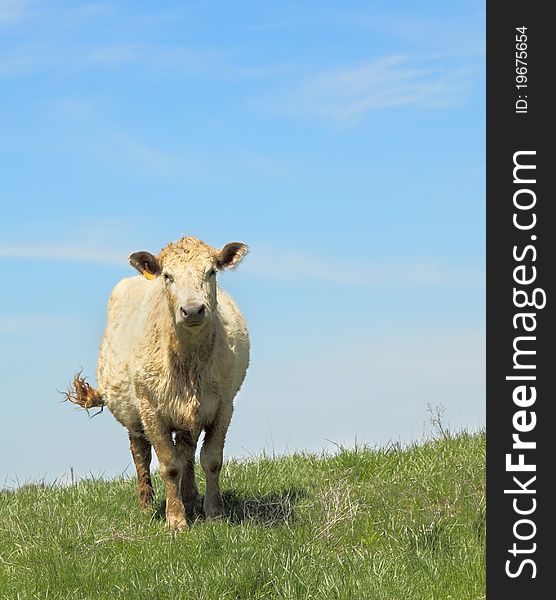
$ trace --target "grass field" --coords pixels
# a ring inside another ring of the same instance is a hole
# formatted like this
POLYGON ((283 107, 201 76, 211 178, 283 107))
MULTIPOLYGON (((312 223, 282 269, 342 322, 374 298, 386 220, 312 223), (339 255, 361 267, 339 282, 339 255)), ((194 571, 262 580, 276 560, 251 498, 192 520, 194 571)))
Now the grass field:
POLYGON ((485 434, 460 434, 406 448, 343 450, 332 456, 296 455, 226 463, 222 480, 229 517, 219 522, 196 521, 189 530, 175 534, 166 530, 162 518, 163 488, 156 476, 157 508, 154 515, 144 514, 138 508, 134 480, 84 481, 69 487, 30 485, 0 493, 0 598, 5 599, 183 599, 206 600, 247 599, 292 599, 477 600, 485 596, 485 434))

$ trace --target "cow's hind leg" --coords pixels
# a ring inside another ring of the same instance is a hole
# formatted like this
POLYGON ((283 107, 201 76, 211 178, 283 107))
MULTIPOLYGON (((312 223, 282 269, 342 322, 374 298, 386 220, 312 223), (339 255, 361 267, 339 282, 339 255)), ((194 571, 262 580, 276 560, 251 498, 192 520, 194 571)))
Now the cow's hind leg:
POLYGON ((176 448, 181 461, 181 465, 182 469, 180 490, 182 499, 187 513, 192 514, 199 502, 199 494, 195 476, 195 453, 198 435, 194 437, 189 430, 175 432, 175 439, 176 448))
POLYGON ((205 515, 208 519, 224 515, 224 505, 221 493, 219 480, 223 461, 223 448, 228 427, 231 419, 233 408, 231 403, 221 408, 214 422, 209 426, 205 428, 205 435, 200 455, 200 461, 206 477, 206 492, 204 500, 204 509, 205 515))
POLYGON ((154 495, 150 473, 151 453, 151 443, 142 435, 132 434, 130 431, 129 435, 131 452, 135 465, 137 473, 138 491, 139 500, 141 508, 148 509, 152 507, 154 495))

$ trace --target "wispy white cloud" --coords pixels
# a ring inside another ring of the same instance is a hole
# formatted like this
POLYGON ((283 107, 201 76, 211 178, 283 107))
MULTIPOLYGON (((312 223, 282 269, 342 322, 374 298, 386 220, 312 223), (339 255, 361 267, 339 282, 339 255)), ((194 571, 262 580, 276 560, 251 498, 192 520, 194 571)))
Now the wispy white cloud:
POLYGON ((163 43, 130 42, 104 45, 78 41, 74 43, 56 44, 40 39, 32 45, 22 45, 14 47, 0 59, 0 75, 15 76, 31 73, 76 72, 97 69, 115 69, 121 67, 137 66, 144 70, 156 71, 157 75, 173 75, 208 76, 216 78, 259 76, 264 71, 237 67, 232 64, 230 56, 222 51, 202 51, 182 46, 174 46, 163 43))
MULTIPOLYGON (((484 283, 484 271, 444 265, 437 262, 424 260, 402 263, 378 264, 363 264, 335 262, 321 259, 299 252, 274 252, 269 249, 257 254, 252 253, 242 266, 242 270, 261 278, 285 282, 309 281, 335 285, 364 286, 429 286, 456 289, 481 287, 484 283)), ((55 262, 77 262, 120 267, 126 264, 129 251, 97 246, 73 243, 65 245, 35 245, 31 244, 7 245, 0 245, 0 257, 22 260, 37 260, 55 262)))
POLYGON ((423 259, 403 262, 357 264, 357 262, 342 263, 325 258, 320 258, 302 253, 288 252, 274 252, 270 249, 266 249, 256 254, 251 254, 242 269, 263 276, 285 281, 318 281, 329 284, 363 286, 384 286, 407 285, 432 286, 455 288, 481 287, 484 283, 484 270, 448 266, 437 261, 423 259))
POLYGON ((116 266, 120 266, 127 263, 128 252, 98 248, 75 244, 67 245, 46 244, 42 245, 26 244, 8 244, 6 245, 0 245, 0 257, 23 260, 37 260, 55 262, 68 262, 89 263, 101 265, 116 266))
POLYGON ((59 98, 52 103, 52 107, 56 111, 58 115, 64 115, 66 118, 69 117, 78 119, 83 118, 89 119, 97 115, 99 110, 98 103, 88 98, 67 97, 63 98, 59 98))
MULTIPOLYGON (((159 42, 152 42, 139 41, 133 42, 106 44, 89 49, 84 56, 83 66, 114 68, 119 66, 136 64, 144 68, 167 72, 174 72, 194 74, 239 74, 240 70, 231 65, 229 52, 221 50, 200 50, 180 45, 175 45, 159 42)), ((247 69, 242 73, 247 74, 247 69)))
POLYGON ((398 54, 360 64, 326 71, 308 76, 291 90, 271 101, 271 105, 277 110, 297 115, 323 118, 344 124, 349 124, 361 119, 370 111, 383 108, 410 107, 421 109, 433 109, 442 108, 462 102, 472 83, 471 68, 450 69, 432 57, 421 56, 419 60, 398 54))
MULTIPOLYGON (((9 45, 0 58, 0 75, 15 76, 31 73, 63 73, 136 67, 144 71, 154 72, 159 76, 182 76, 207 77, 213 79, 229 79, 258 78, 268 76, 268 68, 251 67, 238 64, 235 50, 215 47, 201 48, 170 41, 146 29, 139 14, 132 22, 125 21, 126 30, 115 37, 115 41, 107 40, 105 35, 79 37, 67 35, 67 31, 79 30, 86 25, 93 30, 101 25, 105 16, 115 17, 105 5, 91 4, 73 8, 60 9, 56 13, 41 14, 46 19, 55 19, 51 24, 52 31, 60 30, 60 35, 46 36, 39 31, 25 37, 26 41, 9 45)), ((34 13, 28 11, 6 10, 3 14, 0 7, 0 25, 28 18, 34 13)))
POLYGON ((473 56, 477 57, 485 54, 485 15, 483 2, 477 6, 477 10, 464 9, 465 19, 458 18, 457 12, 450 16, 428 15, 418 9, 413 15, 410 11, 397 12, 390 14, 379 14, 366 10, 355 12, 344 10, 334 15, 335 22, 345 24, 354 30, 365 31, 373 35, 382 35, 395 40, 398 46, 410 47, 420 54, 424 52, 435 51, 441 52, 445 55, 473 56))
POLYGON ((19 75, 27 72, 33 69, 35 62, 34 57, 24 52, 19 51, 6 54, 0 58, 0 76, 6 76, 19 75))
POLYGON ((34 3, 28 0, 1 0, 0 5, 0 26, 11 25, 25 20, 34 14, 34 9, 33 5, 34 3))
POLYGON ((30 315, 25 317, 19 316, 6 316, 0 317, 0 333, 7 333, 25 330, 43 330, 48 328, 57 329, 64 327, 74 327, 82 323, 80 320, 68 317, 42 316, 30 315))
POLYGON ((126 157, 132 161, 139 164, 150 173, 164 179, 181 179, 186 178, 191 169, 190 161, 184 156, 180 156, 179 154, 165 151, 141 140, 120 132, 113 132, 110 136, 112 141, 117 145, 119 158, 126 157))
MULTIPOLYGON (((12 27, 16 25, 32 23, 40 23, 42 29, 50 31, 51 27, 45 27, 45 21, 53 17, 52 27, 75 27, 88 20, 109 14, 113 6, 107 3, 97 2, 82 3, 65 6, 54 6, 52 2, 40 2, 36 0, 0 0, 0 27, 12 27)), ((37 54, 37 59, 41 55, 37 54)))
POLYGON ((83 19, 90 19, 109 14, 113 8, 113 5, 104 2, 72 3, 66 6, 62 5, 54 6, 52 2, 40 2, 36 0, 0 0, 0 25, 10 25, 33 19, 39 20, 43 20, 49 17, 54 17, 58 25, 75 25, 82 22, 83 19))
POLYGON ((112 13, 115 7, 113 3, 105 2, 96 2, 92 1, 84 4, 72 5, 66 9, 65 14, 70 18, 80 18, 87 19, 99 17, 112 13))
POLYGON ((212 181, 217 177, 223 180, 232 180, 239 175, 256 172, 258 176, 263 176, 273 178, 282 176, 290 167, 285 161, 276 159, 263 153, 254 154, 221 148, 217 151, 205 148, 185 149, 178 139, 171 148, 143 139, 142 137, 114 130, 106 132, 106 138, 100 145, 100 153, 104 159, 109 158, 111 164, 120 164, 125 168, 131 164, 136 169, 138 165, 143 173, 167 181, 177 182, 212 181))

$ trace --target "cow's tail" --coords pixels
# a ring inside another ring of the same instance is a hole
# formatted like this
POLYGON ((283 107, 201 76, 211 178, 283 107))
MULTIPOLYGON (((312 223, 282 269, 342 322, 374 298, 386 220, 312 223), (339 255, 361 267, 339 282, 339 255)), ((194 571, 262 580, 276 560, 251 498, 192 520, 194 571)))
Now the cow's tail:
POLYGON ((71 387, 68 391, 64 392, 66 401, 69 401, 87 410, 94 408, 100 408, 100 412, 106 404, 105 399, 102 394, 98 389, 94 388, 87 382, 85 378, 81 376, 82 370, 74 376, 71 387))

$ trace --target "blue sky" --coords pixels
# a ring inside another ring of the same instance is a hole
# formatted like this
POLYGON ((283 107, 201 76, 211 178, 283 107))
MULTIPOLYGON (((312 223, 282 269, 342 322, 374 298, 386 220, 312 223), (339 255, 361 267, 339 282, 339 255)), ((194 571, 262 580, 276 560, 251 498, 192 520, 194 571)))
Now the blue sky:
POLYGON ((1 0, 0 5, 0 200, 2 209, 0 251, 3 267, 0 327, 2 418, 0 422, 0 486, 40 478, 62 477, 72 466, 79 476, 132 472, 125 432, 107 412, 93 420, 60 402, 60 394, 80 365, 93 379, 108 295, 118 279, 132 274, 125 257, 133 250, 156 250, 183 235, 195 235, 217 247, 236 239, 250 244, 251 252, 237 272, 223 274, 220 284, 237 299, 248 321, 253 344, 251 369, 238 400, 226 448, 227 456, 251 456, 264 451, 320 450, 358 441, 372 445, 420 439, 428 428, 427 403, 446 406, 445 419, 454 428, 484 426, 484 183, 485 177, 484 2, 239 2, 92 2, 1 0))

